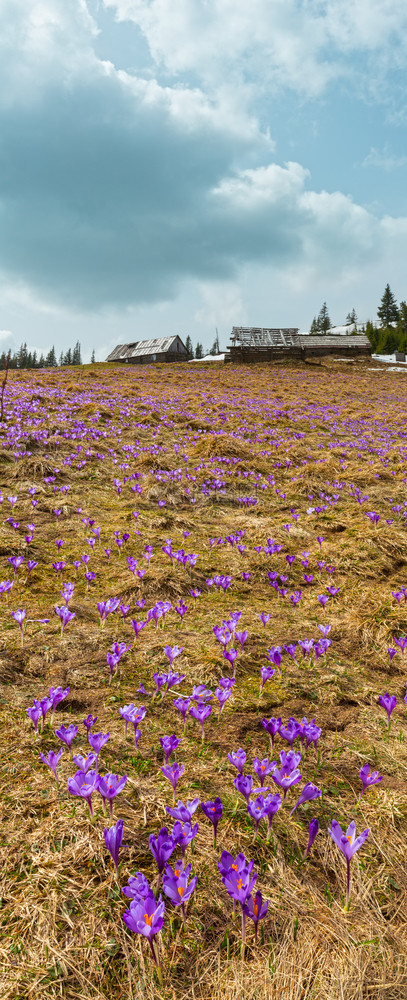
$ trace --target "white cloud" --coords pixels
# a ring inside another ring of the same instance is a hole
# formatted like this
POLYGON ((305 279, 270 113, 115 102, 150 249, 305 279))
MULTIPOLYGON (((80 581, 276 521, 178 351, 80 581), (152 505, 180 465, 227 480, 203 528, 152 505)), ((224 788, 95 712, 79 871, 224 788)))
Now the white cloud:
POLYGON ((191 71, 208 85, 217 86, 226 79, 231 79, 243 93, 249 80, 261 89, 272 86, 288 86, 308 96, 321 94, 329 82, 343 75, 357 75, 358 67, 352 57, 355 53, 375 57, 374 72, 406 63, 406 46, 407 8, 404 0, 312 0, 240 0, 111 0, 104 0, 104 5, 113 9, 118 19, 133 21, 145 35, 154 59, 172 73, 181 74, 191 71))
POLYGON ((199 282, 196 287, 201 299, 201 303, 194 313, 194 322, 204 330, 203 336, 207 337, 207 330, 213 331, 212 341, 214 340, 216 327, 221 331, 231 329, 233 325, 245 324, 247 317, 240 285, 236 282, 199 282))
MULTIPOLYGON (((256 89, 283 82, 305 93, 321 93, 327 82, 349 65, 343 58, 357 49, 385 53, 394 33, 397 13, 400 27, 407 22, 407 13, 397 0, 381 5, 371 0, 371 23, 367 27, 352 3, 338 0, 326 3, 283 0, 233 0, 113 0, 118 17, 131 18, 143 29, 156 59, 179 77, 172 80, 159 69, 155 79, 116 69, 112 61, 97 59, 93 45, 98 27, 83 0, 0 0, 4 29, 0 37, 0 126, 7 155, 0 161, 0 266, 3 278, 27 307, 76 311, 111 309, 174 299, 183 285, 199 287, 200 303, 192 308, 196 323, 234 325, 237 313, 243 323, 246 304, 236 285, 243 268, 267 265, 276 275, 334 276, 337 283, 386 253, 391 240, 392 220, 382 221, 339 191, 312 191, 312 177, 300 163, 272 163, 274 144, 252 109, 256 89)), ((406 220, 393 220, 401 253, 407 250, 406 220)), ((368 0, 360 0, 366 16, 368 0)))
POLYGON ((378 149, 372 146, 369 152, 363 160, 361 164, 362 167, 372 167, 385 170, 386 172, 390 172, 406 165, 407 161, 407 156, 399 156, 392 154, 387 144, 382 149, 378 149))

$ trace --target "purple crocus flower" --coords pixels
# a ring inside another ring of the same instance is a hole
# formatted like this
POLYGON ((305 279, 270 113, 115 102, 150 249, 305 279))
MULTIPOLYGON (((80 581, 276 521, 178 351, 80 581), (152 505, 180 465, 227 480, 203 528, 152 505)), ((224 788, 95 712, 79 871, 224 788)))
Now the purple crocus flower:
POLYGON ((370 767, 368 763, 361 768, 360 773, 360 778, 362 782, 362 790, 360 794, 361 798, 367 788, 371 785, 380 783, 384 778, 378 774, 380 773, 376 770, 369 773, 370 767))
POLYGON ((21 645, 23 645, 24 637, 23 626, 24 620, 26 616, 26 609, 19 609, 11 613, 11 617, 16 621, 19 626, 21 635, 21 645))
POLYGON ((243 870, 247 871, 249 874, 252 870, 254 865, 254 861, 247 862, 244 854, 240 853, 234 858, 228 851, 222 851, 221 860, 217 864, 222 877, 227 874, 232 870, 239 873, 243 870))
POLYGON ((231 688, 227 688, 220 686, 215 689, 215 696, 219 703, 219 717, 222 712, 226 702, 231 696, 231 688))
POLYGON ((175 736, 175 733, 170 736, 160 737, 160 743, 165 755, 165 764, 167 764, 168 760, 172 753, 175 753, 181 741, 180 739, 175 736))
POLYGON ((127 782, 127 776, 125 775, 121 777, 116 774, 108 773, 103 776, 99 776, 97 789, 102 797, 103 802, 103 806, 105 806, 105 801, 108 800, 110 808, 110 816, 112 816, 113 808, 113 800, 117 794, 121 793, 127 782))
POLYGON ((286 753, 283 749, 280 753, 280 761, 281 765, 287 772, 291 772, 296 769, 299 765, 301 761, 301 750, 295 751, 291 749, 286 753))
POLYGON ((290 718, 286 726, 281 725, 279 730, 280 736, 288 742, 292 746, 294 742, 300 735, 301 731, 301 727, 299 723, 294 719, 290 718))
POLYGON ((214 847, 216 844, 217 828, 223 813, 223 805, 220 798, 216 797, 213 801, 201 802, 201 809, 213 825, 214 833, 214 847))
POLYGON ((136 899, 131 899, 130 908, 123 913, 123 921, 130 930, 135 933, 141 934, 147 938, 151 949, 153 960, 160 974, 153 938, 159 933, 163 925, 165 906, 161 896, 156 903, 154 895, 151 891, 144 900, 140 901, 136 899))
POLYGON ((267 775, 271 774, 276 766, 275 760, 270 763, 268 758, 263 758, 261 762, 256 756, 253 762, 253 766, 256 773, 260 781, 260 785, 263 786, 265 779, 267 775))
POLYGON ((51 701, 49 697, 45 696, 40 700, 40 704, 42 716, 42 727, 44 726, 46 714, 51 707, 51 701))
POLYGON ((108 733, 104 734, 100 732, 96 734, 88 730, 88 740, 89 744, 94 752, 98 755, 103 747, 108 741, 110 734, 108 733))
POLYGON ((265 652, 266 659, 275 666, 277 666, 281 674, 281 668, 280 668, 282 656, 281 658, 281 647, 277 646, 273 646, 265 652))
POLYGON ((164 869, 165 863, 168 861, 175 848, 174 842, 166 827, 163 827, 159 832, 157 839, 154 834, 151 834, 149 838, 149 844, 150 850, 154 857, 157 864, 158 871, 160 877, 164 869))
POLYGON ((255 822, 255 836, 257 836, 258 829, 260 821, 267 816, 267 812, 263 795, 258 795, 254 801, 247 799, 247 809, 250 816, 255 822))
POLYGON ((55 735, 62 741, 66 744, 72 755, 71 745, 76 736, 78 731, 78 727, 71 723, 67 728, 62 724, 59 729, 55 730, 55 735))
POLYGON ((264 718, 262 720, 262 725, 263 727, 269 735, 271 740, 272 748, 273 750, 275 735, 279 733, 282 722, 281 718, 275 718, 273 717, 268 720, 264 718))
POLYGON ((111 856, 118 874, 118 860, 119 850, 122 843, 123 835, 123 820, 119 819, 115 825, 109 828, 104 828, 104 835, 105 845, 111 856))
POLYGON ((177 697, 179 698, 172 700, 175 707, 181 714, 183 719, 184 725, 184 732, 186 728, 186 718, 191 702, 190 698, 177 697))
POLYGON ((179 846, 181 849, 183 857, 186 849, 196 836, 199 829, 199 824, 195 823, 193 827, 189 821, 184 823, 177 821, 174 825, 172 833, 172 837, 175 845, 179 846))
POLYGON ((177 785, 185 770, 184 765, 179 765, 176 761, 171 765, 166 765, 161 767, 161 770, 164 775, 170 782, 173 788, 174 802, 175 804, 175 794, 177 785))
POLYGON ((164 652, 167 657, 169 662, 171 668, 173 661, 183 652, 183 647, 178 647, 176 644, 173 648, 168 645, 164 646, 164 652))
POLYGON ((163 879, 163 890, 175 906, 181 906, 183 917, 185 921, 185 904, 192 894, 196 887, 198 877, 194 876, 188 884, 188 881, 192 867, 189 863, 185 868, 177 866, 173 869, 170 865, 166 864, 163 879))
POLYGON ((254 923, 255 937, 255 941, 257 944, 258 924, 260 920, 265 918, 268 910, 268 901, 263 899, 261 892, 258 889, 253 900, 252 895, 248 896, 244 904, 243 908, 245 915, 249 917, 254 923))
POLYGON ((176 686, 184 681, 185 675, 174 672, 170 669, 167 674, 166 691, 169 691, 172 687, 176 686))
POLYGON ((212 691, 203 684, 194 685, 191 698, 198 703, 202 703, 210 701, 212 698, 212 691))
POLYGON ((96 770, 91 770, 85 774, 82 770, 78 770, 73 778, 68 778, 68 789, 71 794, 83 798, 88 804, 91 816, 93 816, 93 807, 91 797, 94 792, 98 790, 99 777, 96 770))
POLYGON ((209 715, 211 714, 212 710, 211 706, 198 703, 196 706, 192 705, 189 710, 189 715, 193 717, 201 725, 202 737, 202 743, 204 740, 204 724, 209 715))
POLYGON ((167 682, 167 674, 160 675, 158 672, 154 672, 153 677, 156 684, 156 689, 153 695, 153 700, 163 687, 164 689, 167 682))
POLYGON ((242 774, 243 772, 244 765, 246 761, 246 752, 241 748, 234 752, 228 753, 228 759, 233 766, 236 767, 239 773, 242 774))
POLYGON ((299 782, 302 778, 302 776, 298 769, 290 771, 283 767, 279 770, 275 769, 272 775, 272 779, 283 791, 285 801, 288 789, 299 782))
POLYGON ((318 833, 319 829, 319 820, 315 818, 310 821, 309 827, 309 831, 308 844, 306 849, 304 853, 304 858, 307 857, 312 847, 318 833))
POLYGON ((275 669, 265 665, 261 667, 261 679, 260 694, 261 694, 265 685, 268 680, 272 679, 275 673, 275 669))
POLYGON ((355 836, 356 832, 355 822, 353 820, 347 829, 346 834, 344 834, 339 824, 336 820, 332 820, 332 829, 327 829, 334 842, 346 858, 347 868, 346 909, 349 905, 350 893, 350 860, 356 852, 362 846, 369 834, 369 829, 365 829, 358 837, 355 836))
POLYGON ((195 798, 194 800, 188 801, 185 806, 182 800, 178 800, 177 807, 172 807, 166 806, 167 813, 173 818, 183 823, 191 823, 193 814, 194 814, 199 804, 199 798, 195 798))
POLYGON ((61 625, 61 637, 67 624, 76 617, 76 613, 69 611, 68 607, 64 606, 60 607, 55 606, 54 610, 57 616, 59 617, 61 625))
POLYGON ((310 782, 307 782, 299 798, 290 813, 290 817, 298 807, 306 802, 316 799, 322 795, 322 791, 320 790, 310 782))
POLYGON ((222 877, 223 883, 228 893, 233 899, 241 904, 242 912, 242 941, 244 944, 245 938, 245 923, 246 915, 244 907, 246 903, 257 878, 257 873, 252 874, 247 868, 242 869, 240 873, 232 870, 222 877))
POLYGON ((143 873, 137 872, 135 876, 130 876, 128 880, 128 884, 122 888, 122 892, 127 898, 136 899, 141 902, 148 896, 151 891, 150 885, 143 873))
POLYGON ((51 704, 52 711, 51 724, 52 726, 55 711, 60 702, 66 698, 70 691, 70 686, 64 689, 60 686, 55 688, 51 686, 49 690, 49 696, 51 704))
POLYGON ((97 770, 97 755, 94 753, 89 753, 86 758, 79 754, 73 755, 72 759, 77 768, 82 771, 86 774, 90 770, 95 767, 96 772, 97 770))
POLYGON ((387 714, 388 718, 388 730, 390 730, 391 720, 391 715, 397 703, 397 697, 389 695, 387 692, 383 695, 380 695, 378 699, 379 704, 384 708, 387 714))
POLYGON ((90 713, 86 718, 82 720, 88 734, 91 729, 96 722, 98 717, 93 717, 90 713))
POLYGON ((63 747, 56 753, 51 750, 46 757, 41 751, 39 756, 40 756, 41 761, 51 769, 54 774, 58 786, 59 785, 57 771, 57 766, 62 756, 63 752, 63 747))
POLYGON ((239 774, 234 780, 234 785, 238 792, 242 794, 246 801, 248 803, 251 792, 253 788, 253 779, 251 775, 245 776, 243 774, 239 774))
POLYGON ((277 792, 274 796, 268 795, 264 800, 264 804, 268 820, 268 824, 267 841, 271 837, 272 822, 275 815, 281 807, 281 797, 277 792))
POLYGON ((134 631, 135 636, 135 640, 136 640, 140 632, 144 629, 147 624, 147 620, 145 621, 138 622, 134 619, 131 620, 131 625, 134 631))
POLYGON ((26 711, 34 726, 35 732, 37 735, 38 722, 42 715, 40 702, 35 698, 33 705, 27 708, 26 711))

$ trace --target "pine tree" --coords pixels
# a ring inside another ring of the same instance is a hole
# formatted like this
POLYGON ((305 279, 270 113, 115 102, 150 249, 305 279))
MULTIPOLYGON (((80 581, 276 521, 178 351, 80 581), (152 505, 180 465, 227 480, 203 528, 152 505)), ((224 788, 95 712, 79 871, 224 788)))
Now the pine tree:
POLYGON ((64 364, 64 355, 62 350, 59 358, 59 362, 58 363, 61 368, 64 364))
POLYGON ((93 364, 95 363, 95 351, 93 348, 91 356, 91 360, 90 363, 93 364))
POLYGON ((399 315, 398 326, 397 328, 401 335, 407 334, 407 303, 403 299, 400 303, 399 311, 399 315))
POLYGON ((193 354, 193 348, 192 341, 189 335, 188 335, 186 339, 185 344, 188 354, 188 359, 192 359, 194 355, 193 354))
POLYGON ((332 326, 327 307, 326 302, 324 302, 318 315, 317 320, 317 324, 318 330, 320 334, 326 334, 331 327, 332 326))
POLYGON ((70 347, 64 356, 63 354, 63 358, 61 363, 65 366, 69 366, 72 365, 72 352, 70 347))
POLYGON ((218 355, 220 352, 219 341, 219 337, 217 327, 216 330, 216 337, 213 344, 211 349, 210 352, 211 355, 218 355))
POLYGON ((356 312, 354 308, 352 308, 351 312, 348 313, 345 321, 345 325, 350 325, 355 324, 356 326, 357 320, 357 316, 356 312))
POLYGON ((203 356, 203 349, 202 344, 198 342, 196 346, 195 353, 195 358, 200 360, 203 356))
POLYGON ((369 319, 366 324, 366 328, 365 333, 370 342, 372 347, 373 353, 376 353, 377 348, 379 340, 379 332, 369 319))
POLYGON ((17 365, 19 369, 24 369, 28 367, 28 355, 27 344, 25 343, 21 345, 17 355, 17 365))
POLYGON ((389 327, 393 322, 397 322, 399 318, 399 312, 396 300, 390 288, 390 284, 387 284, 379 306, 377 310, 377 314, 383 328, 389 327))
POLYGON ((311 325, 309 332, 310 335, 314 335, 318 334, 319 330, 319 329, 316 316, 314 316, 311 325))
POLYGON ((55 349, 53 345, 51 349, 48 353, 45 360, 45 366, 48 367, 57 367, 58 364, 55 352, 55 349))
POLYGON ((45 356, 41 353, 38 363, 38 368, 41 369, 45 367, 46 363, 44 357, 45 356))
POLYGON ((73 350, 72 355, 72 359, 71 363, 74 365, 80 365, 82 364, 81 355, 81 347, 79 341, 77 341, 73 350))

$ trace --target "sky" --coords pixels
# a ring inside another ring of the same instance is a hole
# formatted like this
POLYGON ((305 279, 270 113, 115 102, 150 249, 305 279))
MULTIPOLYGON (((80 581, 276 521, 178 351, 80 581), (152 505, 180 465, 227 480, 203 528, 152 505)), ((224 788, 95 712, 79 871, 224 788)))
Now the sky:
POLYGON ((332 324, 341 324, 353 307, 360 321, 373 320, 387 281, 398 301, 407 298, 407 3, 401 0, 0 0, 0 351, 27 341, 29 349, 65 351, 80 340, 83 359, 103 360, 116 344, 175 334, 210 349, 218 328, 220 345, 225 348, 233 325, 308 328, 326 300, 332 324))

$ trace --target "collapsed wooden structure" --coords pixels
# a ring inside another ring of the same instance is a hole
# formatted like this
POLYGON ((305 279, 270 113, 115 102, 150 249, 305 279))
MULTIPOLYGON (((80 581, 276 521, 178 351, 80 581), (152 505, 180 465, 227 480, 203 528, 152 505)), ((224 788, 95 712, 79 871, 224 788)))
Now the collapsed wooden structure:
POLYGON ((232 331, 227 360, 244 363, 254 363, 277 360, 291 357, 305 360, 306 358, 327 355, 350 357, 361 355, 371 356, 372 348, 368 339, 364 334, 336 335, 315 335, 299 334, 298 328, 265 328, 233 327, 232 331))

